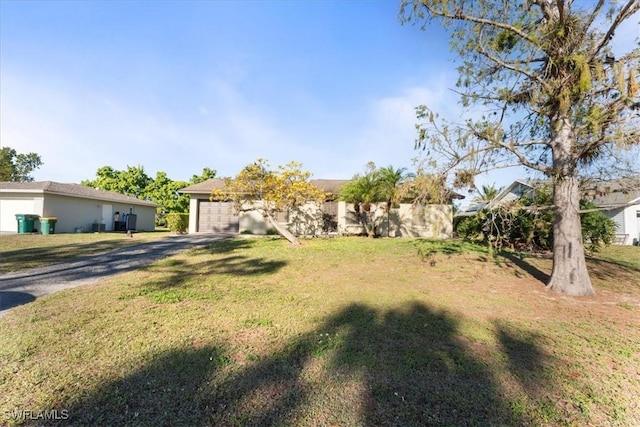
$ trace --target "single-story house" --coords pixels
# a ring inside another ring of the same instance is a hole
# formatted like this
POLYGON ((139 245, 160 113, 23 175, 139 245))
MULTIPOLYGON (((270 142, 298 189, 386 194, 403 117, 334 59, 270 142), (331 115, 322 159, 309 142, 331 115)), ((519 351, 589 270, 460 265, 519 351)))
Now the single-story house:
POLYGON ((500 191, 494 199, 472 205, 455 215, 458 216, 471 216, 484 209, 491 209, 506 206, 518 200, 523 197, 533 197, 535 186, 537 182, 526 180, 515 180, 514 182, 500 191))
POLYGON ((627 180, 618 180, 598 184, 584 190, 584 198, 592 202, 598 207, 603 209, 603 213, 614 221, 617 227, 617 239, 616 243, 624 245, 638 245, 640 241, 640 186, 637 181, 635 182, 627 180))
MULTIPOLYGON (((264 234, 268 232, 269 225, 257 211, 236 213, 231 202, 210 199, 212 190, 224 190, 224 180, 215 178, 183 188, 179 192, 190 196, 189 220, 189 233, 208 232, 219 232, 264 234)), ((319 179, 310 181, 325 192, 326 198, 322 204, 309 203, 293 211, 279 213, 276 219, 296 235, 319 235, 332 233, 343 234, 361 234, 364 230, 358 220, 353 206, 337 199, 338 190, 349 180, 334 180, 319 179)), ((433 238, 447 238, 452 236, 453 205, 434 205, 418 206, 411 203, 401 203, 388 214, 384 211, 384 204, 380 203, 372 209, 376 216, 381 216, 379 232, 382 236, 398 237, 405 236, 433 238)))
MULTIPOLYGON (((36 215, 45 218, 56 217, 55 233, 65 233, 122 230, 153 231, 155 227, 156 204, 120 194, 96 189, 76 184, 60 183, 49 181, 40 182, 0 182, 0 232, 18 232, 18 225, 16 214, 36 215)), ((41 225, 37 219, 33 225, 36 230, 41 231, 41 225)))
MULTIPOLYGON (((613 180, 615 181, 602 182, 591 185, 582 190, 582 198, 592 202, 608 217, 614 220, 617 226, 616 235, 616 244, 631 245, 640 241, 640 187, 636 181, 628 180, 613 180)), ((504 189, 491 201, 473 206, 458 214, 458 216, 470 216, 485 208, 495 208, 507 205, 514 202, 522 197, 532 197, 535 191, 536 185, 542 183, 539 181, 516 180, 504 189)))

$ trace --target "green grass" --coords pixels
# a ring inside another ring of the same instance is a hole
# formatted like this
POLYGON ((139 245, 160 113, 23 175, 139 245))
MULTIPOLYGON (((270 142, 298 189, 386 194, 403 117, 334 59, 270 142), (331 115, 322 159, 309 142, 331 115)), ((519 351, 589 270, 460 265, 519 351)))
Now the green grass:
POLYGON ((134 233, 132 238, 128 238, 124 233, 71 233, 46 235, 26 234, 6 234, 0 235, 0 274, 17 271, 22 269, 42 266, 78 256, 95 254, 146 241, 155 240, 169 235, 168 231, 157 231, 155 232, 142 232, 134 233))
POLYGON ((574 299, 547 292, 532 272, 549 273, 549 260, 491 257, 483 248, 454 241, 440 242, 406 239, 339 238, 306 240, 296 248, 277 238, 225 240, 89 286, 63 291, 17 308, 0 320, 0 424, 19 424, 9 415, 21 411, 69 411, 63 425, 305 425, 417 425, 639 425, 640 356, 640 272, 617 261, 633 258, 632 248, 609 254, 611 261, 591 260, 589 264, 598 296, 574 299))

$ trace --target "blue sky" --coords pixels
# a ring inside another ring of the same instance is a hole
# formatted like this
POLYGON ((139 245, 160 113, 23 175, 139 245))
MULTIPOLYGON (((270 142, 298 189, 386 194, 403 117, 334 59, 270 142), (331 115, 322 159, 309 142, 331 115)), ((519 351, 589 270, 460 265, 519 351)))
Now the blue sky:
MULTIPOLYGON (((414 107, 422 103, 455 118, 458 100, 451 91, 456 79, 454 56, 448 50, 448 36, 436 26, 426 32, 398 22, 399 0, 341 1, 32 1, 0 0, 1 143, 22 152, 38 152, 45 164, 33 174, 36 179, 71 183, 94 178, 97 169, 106 165, 122 170, 128 165, 142 165, 150 176, 164 170, 173 180, 187 180, 206 166, 217 170, 219 176, 233 176, 245 165, 262 156, 274 166, 296 160, 316 178, 350 178, 372 160, 379 166, 412 167, 412 160, 421 153, 414 150, 415 128, 414 107)), ((479 180, 505 185, 522 172, 502 172, 479 180)), ((638 34, 637 21, 630 34, 638 34)))

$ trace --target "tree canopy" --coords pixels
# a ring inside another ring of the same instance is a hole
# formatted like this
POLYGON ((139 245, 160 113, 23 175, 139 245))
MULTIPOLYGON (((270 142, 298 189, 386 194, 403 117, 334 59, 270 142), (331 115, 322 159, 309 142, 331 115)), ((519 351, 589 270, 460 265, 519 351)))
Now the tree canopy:
POLYGON ((32 182, 33 180, 31 173, 43 164, 40 156, 36 153, 26 153, 28 154, 19 153, 13 148, 4 146, 0 150, 0 181, 23 182, 32 182))
POLYGON ((594 292, 586 267, 579 216, 579 178, 603 172, 618 175, 632 175, 639 166, 636 158, 624 154, 640 143, 639 46, 630 47, 628 52, 615 56, 611 47, 612 38, 623 22, 631 18, 640 8, 639 0, 578 2, 570 0, 536 0, 508 1, 486 0, 404 0, 401 13, 405 22, 418 22, 426 31, 432 22, 441 23, 451 36, 451 48, 461 59, 456 90, 467 117, 462 123, 446 122, 425 105, 417 108, 419 121, 416 144, 455 187, 472 186, 475 175, 492 169, 520 165, 546 175, 552 182, 554 211, 553 270, 547 288, 573 295, 590 294, 594 292))
POLYGON ((84 180, 80 184, 106 191, 110 191, 153 202, 158 204, 156 221, 158 225, 163 225, 164 215, 168 213, 184 213, 188 211, 189 203, 189 195, 179 194, 179 190, 191 184, 195 184, 206 180, 215 177, 216 171, 209 168, 204 168, 201 175, 193 175, 189 182, 183 181, 175 181, 169 178, 166 172, 158 171, 155 178, 148 176, 142 165, 128 167, 124 170, 117 170, 109 166, 104 166, 98 169, 94 180, 84 180))

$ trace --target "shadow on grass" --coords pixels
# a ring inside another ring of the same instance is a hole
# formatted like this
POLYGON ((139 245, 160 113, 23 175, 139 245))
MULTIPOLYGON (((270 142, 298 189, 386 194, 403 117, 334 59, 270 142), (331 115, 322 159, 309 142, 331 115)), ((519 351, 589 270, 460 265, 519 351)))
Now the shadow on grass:
POLYGON ((218 369, 229 362, 220 348, 209 346, 197 349, 177 349, 156 355, 144 366, 129 376, 103 385, 80 401, 65 406, 70 419, 62 421, 58 425, 165 426, 198 425, 193 421, 208 412, 209 396, 207 383, 214 377, 218 369))
POLYGON ((495 322, 497 337, 507 361, 509 370, 526 392, 527 398, 533 400, 538 408, 538 415, 543 414, 553 415, 556 411, 549 391, 553 388, 553 371, 550 367, 556 367, 560 364, 551 356, 543 351, 539 343, 541 336, 516 329, 505 322, 495 322))
POLYGON ((599 257, 587 256, 586 258, 588 262, 589 272, 592 276, 604 281, 615 281, 624 275, 636 275, 640 273, 640 269, 631 263, 626 263, 622 260, 616 260, 604 259, 599 257))
MULTIPOLYGON (((190 281, 195 277, 210 277, 217 275, 249 276, 274 273, 286 265, 287 263, 283 261, 266 260, 265 258, 251 257, 239 255, 230 255, 223 258, 205 261, 195 264, 173 259, 145 267, 143 270, 153 272, 163 272, 161 280, 152 280, 144 283, 146 289, 154 290, 172 288, 177 288, 190 281)), ((196 251, 201 253, 205 249, 197 249, 196 251)))
POLYGON ((227 256, 217 259, 210 259, 197 263, 190 263, 186 261, 177 259, 168 259, 143 267, 144 271, 161 273, 161 280, 152 280, 145 282, 144 291, 153 291, 180 287, 195 277, 211 277, 229 275, 240 277, 274 273, 286 265, 286 262, 269 260, 261 257, 239 255, 234 253, 235 250, 251 248, 254 244, 254 240, 244 239, 233 239, 231 240, 219 240, 204 246, 192 249, 191 253, 194 257, 206 254, 228 254, 227 256))
MULTIPOLYGON (((249 364, 230 365, 231 373, 217 374, 218 368, 232 362, 219 348, 209 347, 193 350, 178 350, 160 355, 131 375, 86 392, 82 400, 69 406, 70 419, 65 421, 65 425, 128 425, 147 426, 170 425, 238 425, 265 426, 288 425, 337 425, 400 426, 451 425, 522 425, 534 422, 515 409, 496 379, 496 368, 481 360, 473 344, 459 335, 457 319, 446 313, 433 310, 425 305, 415 304, 401 310, 381 311, 365 305, 353 304, 331 316, 315 330, 290 341, 282 349, 249 364)), ((533 339, 522 338, 510 328, 499 328, 499 336, 509 368, 527 384, 532 372, 538 372, 545 365, 545 358, 533 339)), ((543 391, 546 386, 541 376, 537 376, 536 387, 543 391)))
POLYGON ((541 282, 545 285, 549 282, 550 275, 539 269, 535 266, 529 263, 524 259, 520 256, 511 252, 503 251, 499 253, 499 256, 504 258, 512 262, 516 266, 530 275, 537 280, 541 282))

